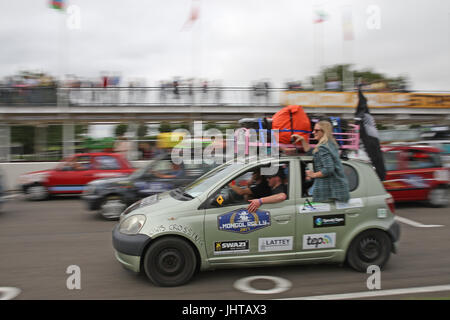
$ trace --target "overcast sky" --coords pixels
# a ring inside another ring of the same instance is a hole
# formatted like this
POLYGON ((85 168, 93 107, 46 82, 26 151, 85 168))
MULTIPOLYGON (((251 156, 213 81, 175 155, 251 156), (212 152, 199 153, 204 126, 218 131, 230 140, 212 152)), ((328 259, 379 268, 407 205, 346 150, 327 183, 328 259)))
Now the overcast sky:
POLYGON ((299 0, 87 0, 69 0, 66 4, 78 6, 80 13, 80 29, 67 29, 68 14, 49 8, 49 0, 26 0, 14 1, 0 0, 0 77, 13 74, 23 69, 40 70, 56 76, 69 73, 84 77, 96 77, 103 71, 119 73, 126 80, 139 77, 146 79, 148 85, 156 85, 160 79, 171 80, 174 76, 204 78, 211 80, 220 79, 224 85, 249 85, 253 80, 269 79, 274 86, 281 86, 286 80, 302 80, 317 73, 320 66, 341 63, 353 63, 357 69, 370 68, 390 76, 408 75, 411 81, 411 88, 418 90, 450 90, 450 0, 331 0, 327 1, 299 0), (353 41, 343 41, 342 13, 351 10, 353 41), (200 7, 198 20, 188 28, 182 28, 189 16, 193 2, 200 7), (321 24, 313 24, 316 9, 327 13, 327 20, 321 24), (379 22, 376 13, 371 5, 379 9, 379 22))

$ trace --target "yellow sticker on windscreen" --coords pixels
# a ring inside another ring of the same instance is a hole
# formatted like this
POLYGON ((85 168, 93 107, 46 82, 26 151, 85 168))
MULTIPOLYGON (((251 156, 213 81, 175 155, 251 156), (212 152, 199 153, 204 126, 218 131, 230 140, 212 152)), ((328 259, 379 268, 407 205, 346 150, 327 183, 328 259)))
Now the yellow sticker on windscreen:
POLYGON ((221 204, 225 201, 224 200, 222 196, 219 196, 216 200, 216 201, 219 205, 223 205, 221 204))

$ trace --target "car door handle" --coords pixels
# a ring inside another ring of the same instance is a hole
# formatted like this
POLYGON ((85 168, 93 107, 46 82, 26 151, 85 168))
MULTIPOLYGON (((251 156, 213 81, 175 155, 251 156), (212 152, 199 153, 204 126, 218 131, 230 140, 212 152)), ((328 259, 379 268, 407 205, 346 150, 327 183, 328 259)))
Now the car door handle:
POLYGON ((286 223, 290 221, 291 219, 291 215, 279 215, 274 217, 274 220, 280 223, 286 223))
POLYGON ((359 215, 361 211, 361 209, 359 208, 353 208, 349 209, 346 209, 344 212, 350 217, 355 217, 359 216, 359 215))

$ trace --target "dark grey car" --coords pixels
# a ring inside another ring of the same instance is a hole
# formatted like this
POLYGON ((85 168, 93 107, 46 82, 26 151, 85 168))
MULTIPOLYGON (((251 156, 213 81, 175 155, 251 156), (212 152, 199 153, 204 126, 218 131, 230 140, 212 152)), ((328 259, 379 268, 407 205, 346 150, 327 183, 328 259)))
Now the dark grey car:
POLYGON ((127 177, 94 180, 87 185, 83 193, 82 198, 86 202, 88 210, 93 211, 99 211, 106 219, 118 219, 123 210, 130 205, 143 198, 159 193, 171 190, 188 184, 207 172, 214 168, 216 164, 209 165, 204 163, 185 162, 175 169, 169 155, 162 155, 127 177))

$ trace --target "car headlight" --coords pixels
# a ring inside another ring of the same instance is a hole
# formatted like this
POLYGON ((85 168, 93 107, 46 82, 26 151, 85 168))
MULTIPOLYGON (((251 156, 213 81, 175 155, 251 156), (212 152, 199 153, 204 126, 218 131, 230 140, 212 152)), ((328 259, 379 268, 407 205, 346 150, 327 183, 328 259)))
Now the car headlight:
POLYGON ((85 195, 89 195, 94 194, 96 189, 95 185, 93 185, 87 184, 83 191, 84 196, 85 195))
POLYGON ((142 228, 145 224, 146 218, 144 215, 134 215, 127 218, 122 221, 119 227, 119 232, 124 234, 133 235, 137 234, 142 228))

